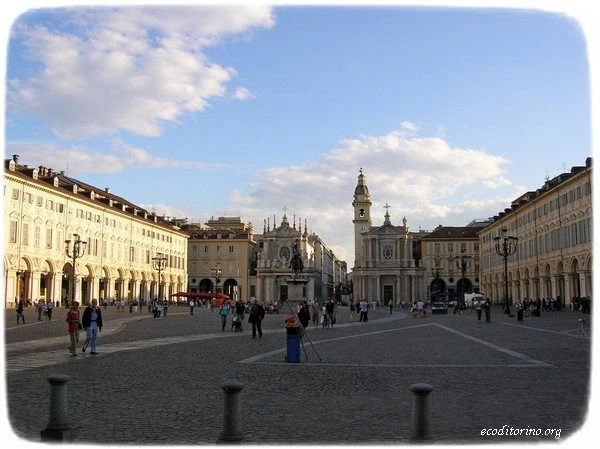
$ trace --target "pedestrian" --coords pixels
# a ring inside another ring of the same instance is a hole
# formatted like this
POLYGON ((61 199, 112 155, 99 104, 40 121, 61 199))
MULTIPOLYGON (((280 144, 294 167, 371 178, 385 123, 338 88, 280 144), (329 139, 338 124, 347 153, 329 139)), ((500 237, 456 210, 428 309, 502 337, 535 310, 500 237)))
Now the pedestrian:
POLYGON ((425 304, 423 300, 419 300, 417 303, 417 309, 419 317, 424 318, 425 316, 424 314, 425 304))
POLYGON ((369 305, 368 301, 364 298, 360 303, 360 316, 359 321, 364 322, 368 321, 368 317, 369 305))
POLYGON ((248 322, 252 324, 252 339, 255 339, 257 331, 260 339, 262 337, 262 332, 261 323, 265 316, 265 309, 259 301, 255 300, 254 301, 250 310, 248 322))
POLYGON ((68 329, 70 344, 68 347, 69 351, 72 356, 77 356, 76 348, 76 344, 79 340, 79 332, 82 328, 82 325, 80 321, 79 303, 76 301, 72 301, 69 311, 67 312, 66 321, 68 324, 68 329))
POLYGON ((353 301, 354 300, 350 300, 349 305, 350 317, 349 321, 352 322, 355 314, 355 305, 353 301))
POLYGON ((455 299, 456 300, 452 301, 453 309, 453 315, 457 315, 455 314, 461 315, 459 302, 455 299))
POLYGON ((474 308, 475 308, 477 314, 477 318, 478 322, 481 322, 481 317, 483 308, 482 304, 480 300, 476 300, 474 304, 474 308))
POLYGON ((314 301, 311 305, 311 317, 313 326, 317 327, 319 323, 319 317, 317 305, 314 301))
POLYGON ((297 314, 302 327, 307 328, 311 319, 311 315, 309 307, 307 302, 303 301, 301 306, 297 314))
POLYGON ((328 323, 331 323, 331 328, 335 324, 334 305, 333 301, 330 298, 326 303, 325 307, 327 315, 327 319, 328 323))
POLYGON ((164 299, 163 302, 163 315, 166 317, 168 313, 168 309, 170 304, 170 302, 168 299, 164 299))
POLYGON ((413 318, 416 318, 417 316, 417 312, 418 312, 417 308, 417 304, 414 300, 411 309, 412 314, 413 312, 413 318))
POLYGON ((38 313, 38 321, 41 321, 42 317, 41 319, 42 314, 45 312, 45 304, 43 304, 41 300, 38 303, 37 309, 38 313))
POLYGON ((19 319, 22 319, 22 323, 25 324, 24 310, 23 299, 19 300, 18 305, 16 310, 17 318, 17 324, 19 324, 19 319))
POLYGON ((524 308, 523 304, 520 299, 517 299, 516 305, 517 313, 517 321, 522 323, 523 319, 524 308))
POLYGON ((389 314, 391 315, 393 311, 393 301, 391 300, 389 300, 388 304, 389 310, 389 314))
POLYGON ((228 302, 223 301, 223 302, 219 310, 219 315, 221 320, 222 330, 225 331, 225 329, 227 322, 227 317, 230 311, 230 307, 228 302))
POLYGON ((491 303, 489 300, 489 298, 486 298, 484 303, 485 317, 486 322, 490 323, 491 321, 491 303))
POLYGON ((329 328, 327 316, 326 304, 324 302, 323 305, 321 307, 321 316, 320 320, 322 325, 322 328, 329 328))
POLYGON ((238 322, 238 326, 236 329, 240 331, 243 331, 242 324, 244 319, 245 311, 245 305, 241 300, 237 300, 235 305, 235 309, 236 317, 238 322))
POLYGON ((46 308, 46 314, 48 318, 48 321, 51 321, 53 308, 53 302, 51 301, 47 301, 46 308))
POLYGON ((190 316, 194 315, 194 311, 195 303, 193 299, 191 300, 190 300, 189 304, 190 316))
POLYGON ((101 310, 98 306, 97 299, 92 299, 91 305, 86 307, 83 313, 82 320, 82 324, 86 334, 86 339, 83 345, 82 350, 84 353, 89 345, 90 347, 90 354, 95 355, 97 354, 97 343, 98 333, 101 332, 103 323, 101 310))

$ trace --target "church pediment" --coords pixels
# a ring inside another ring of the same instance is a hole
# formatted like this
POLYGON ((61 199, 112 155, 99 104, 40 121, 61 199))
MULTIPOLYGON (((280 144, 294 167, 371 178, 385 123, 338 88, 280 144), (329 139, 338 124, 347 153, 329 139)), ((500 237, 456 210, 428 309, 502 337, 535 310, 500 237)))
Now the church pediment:
POLYGON ((288 226, 282 226, 271 231, 266 234, 267 237, 271 238, 286 237, 284 238, 293 237, 301 238, 301 231, 292 228, 288 226))
POLYGON ((397 235, 401 233, 403 234, 406 232, 403 232, 402 228, 391 225, 384 225, 371 231, 370 234, 383 235, 397 235))

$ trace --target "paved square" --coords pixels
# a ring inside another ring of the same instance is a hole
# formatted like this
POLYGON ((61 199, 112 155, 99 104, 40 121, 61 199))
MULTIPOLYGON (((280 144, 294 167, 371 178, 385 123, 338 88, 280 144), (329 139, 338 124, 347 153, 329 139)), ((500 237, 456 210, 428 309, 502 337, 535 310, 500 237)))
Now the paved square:
POLYGON ((106 309, 105 326, 99 338, 99 355, 68 356, 63 310, 57 312, 51 323, 28 318, 28 325, 15 325, 6 313, 5 334, 8 418, 15 435, 36 442, 48 420, 49 396, 48 375, 60 373, 68 375, 69 416, 79 442, 111 444, 215 444, 222 429, 223 399, 222 385, 231 379, 241 383, 243 443, 348 444, 408 443, 411 434, 412 396, 408 388, 412 383, 425 382, 435 387, 430 396, 430 425, 433 443, 554 442, 555 438, 542 432, 547 429, 560 429, 560 439, 566 439, 584 424, 589 397, 591 341, 579 328, 580 313, 567 311, 551 312, 518 324, 494 308, 491 323, 478 323, 469 310, 461 316, 439 315, 419 319, 395 310, 391 316, 384 310, 372 312, 368 323, 348 322, 347 310, 339 310, 337 326, 327 329, 309 327, 301 348, 301 363, 285 363, 286 338, 283 321, 290 313, 266 315, 263 338, 252 340, 248 323, 241 333, 222 332, 217 315, 201 308, 191 317, 184 307, 170 307, 169 316, 154 319, 147 314, 133 315, 106 309), (504 427, 542 429, 541 436, 481 436, 482 429, 500 429, 504 427))

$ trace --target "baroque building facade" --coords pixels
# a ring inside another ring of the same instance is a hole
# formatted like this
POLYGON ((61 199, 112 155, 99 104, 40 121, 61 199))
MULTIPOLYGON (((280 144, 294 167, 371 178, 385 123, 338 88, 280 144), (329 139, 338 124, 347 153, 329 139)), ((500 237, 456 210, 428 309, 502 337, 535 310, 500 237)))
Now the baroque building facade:
POLYGON ((546 181, 544 185, 535 191, 526 192, 512 202, 511 206, 493 217, 492 223, 480 232, 479 239, 481 272, 479 289, 496 303, 504 300, 505 288, 508 284, 508 301, 510 305, 517 299, 553 298, 560 301, 563 306, 568 305, 571 298, 592 297, 592 250, 593 244, 592 158, 590 156, 584 166, 575 166, 568 172, 546 181), (496 245, 503 236, 517 237, 514 255, 507 257, 505 274, 504 258, 497 253, 496 245))
POLYGON ((288 220, 287 213, 284 213, 280 225, 276 227, 276 220, 274 216, 272 229, 269 218, 264 221, 262 234, 257 235, 258 246, 256 256, 256 288, 251 292, 251 296, 267 301, 305 300, 320 303, 329 298, 333 298, 338 287, 346 285, 346 263, 338 259, 318 235, 308 232, 306 219, 302 230, 301 219, 297 224, 295 215, 291 225, 288 220), (306 282, 299 289, 288 284, 293 273, 290 264, 294 250, 299 253, 303 265, 302 276, 306 282))
POLYGON ((100 189, 43 166, 33 167, 19 164, 19 155, 13 155, 12 159, 5 160, 3 183, 4 232, 3 291, 6 307, 14 307, 17 300, 58 302, 65 304, 73 298, 86 305, 91 299, 106 300, 148 300, 160 296, 164 298, 186 286, 187 248, 187 236, 169 221, 104 189, 100 189), (70 257, 66 250, 77 238, 86 246, 81 258, 70 257), (163 261, 159 271, 155 265, 159 258, 163 261))
POLYGON ((407 302, 412 302, 422 298, 425 294, 426 268, 418 266, 413 254, 413 236, 408 227, 406 217, 400 226, 393 225, 390 220, 389 205, 385 204, 386 211, 382 225, 373 227, 371 215, 372 204, 369 191, 364 174, 361 168, 352 204, 354 216, 353 221, 354 226, 355 258, 352 273, 353 295, 354 300, 378 300, 385 304, 391 302, 398 303, 403 300, 407 302))

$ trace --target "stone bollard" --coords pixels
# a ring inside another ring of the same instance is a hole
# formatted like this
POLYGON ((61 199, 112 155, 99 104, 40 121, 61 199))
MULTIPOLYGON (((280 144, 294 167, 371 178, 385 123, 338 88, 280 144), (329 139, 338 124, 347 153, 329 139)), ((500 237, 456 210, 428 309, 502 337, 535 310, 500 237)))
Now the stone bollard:
POLYGON ((413 394, 412 409, 412 422, 411 435, 410 439, 414 441, 431 439, 429 425, 429 395, 433 389, 432 385, 424 383, 415 383, 410 386, 409 389, 413 394))
POLYGON ((231 442, 240 441, 244 438, 241 427, 241 406, 240 393, 243 388, 243 384, 233 381, 226 384, 222 385, 224 396, 223 427, 218 442, 231 442))
POLYGON ((41 431, 41 441, 68 441, 73 440, 75 435, 68 422, 67 411, 67 383, 70 377, 60 374, 48 376, 47 380, 50 384, 49 420, 45 429, 41 431))

